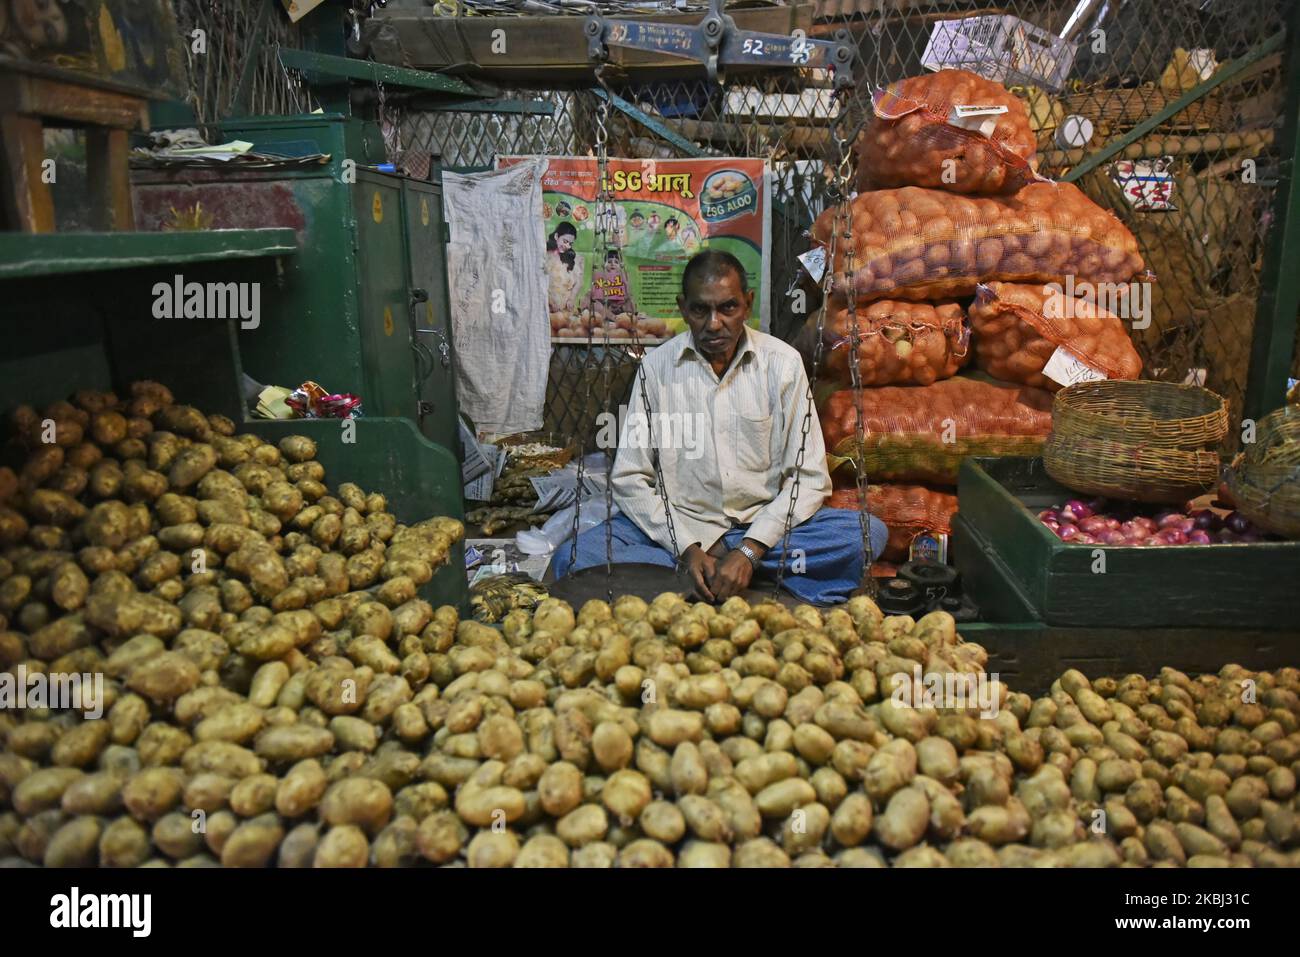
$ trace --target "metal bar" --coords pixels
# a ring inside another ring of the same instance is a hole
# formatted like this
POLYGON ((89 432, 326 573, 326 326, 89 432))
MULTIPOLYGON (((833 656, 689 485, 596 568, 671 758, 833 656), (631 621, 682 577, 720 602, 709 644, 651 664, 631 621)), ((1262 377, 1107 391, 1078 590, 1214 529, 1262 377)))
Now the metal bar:
POLYGON ((434 104, 418 104, 421 110, 432 112, 499 113, 505 114, 554 116, 556 104, 541 100, 497 99, 495 100, 476 100, 464 102, 441 102, 434 104))
POLYGON ((1206 80, 1197 85, 1119 138, 1111 142, 1086 158, 1060 180, 1072 183, 1104 163, 1131 144, 1145 136, 1157 127, 1232 78, 1263 57, 1280 47, 1285 37, 1284 33, 1278 33, 1242 57, 1233 61, 1206 80))
POLYGON ((1292 361, 1297 327, 1297 312, 1300 308, 1300 269, 1295 268, 1300 259, 1300 186, 1296 182, 1296 162, 1300 155, 1300 9, 1298 5, 1288 25, 1287 88, 1283 129, 1278 140, 1282 174, 1274 199, 1273 213, 1274 219, 1261 278, 1259 299, 1255 317, 1243 411, 1244 417, 1256 419, 1281 406, 1292 361))
POLYGON ((357 79, 409 88, 454 94, 478 98, 479 92, 461 80, 441 74, 304 50, 281 47, 280 57, 285 66, 341 79, 357 79))
POLYGON ((243 67, 231 105, 231 116, 249 113, 249 99, 254 78, 260 62, 266 30, 267 17, 274 0, 262 0, 252 34, 250 46, 246 51, 243 67))
POLYGON ((593 92, 598 96, 607 99, 612 105, 631 118, 692 157, 703 157, 709 155, 696 144, 670 129, 659 120, 646 113, 628 101, 615 94, 609 94, 601 88, 594 88, 593 92))

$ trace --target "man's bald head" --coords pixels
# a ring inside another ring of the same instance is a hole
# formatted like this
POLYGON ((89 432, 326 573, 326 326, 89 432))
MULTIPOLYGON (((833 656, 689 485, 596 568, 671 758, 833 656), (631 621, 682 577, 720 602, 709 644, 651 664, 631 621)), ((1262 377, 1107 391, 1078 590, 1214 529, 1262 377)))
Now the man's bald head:
POLYGON ((704 250, 692 257, 688 262, 682 273, 682 295, 688 297, 692 283, 706 279, 717 279, 735 274, 741 292, 748 292, 746 272, 741 262, 733 254, 719 250, 704 250))

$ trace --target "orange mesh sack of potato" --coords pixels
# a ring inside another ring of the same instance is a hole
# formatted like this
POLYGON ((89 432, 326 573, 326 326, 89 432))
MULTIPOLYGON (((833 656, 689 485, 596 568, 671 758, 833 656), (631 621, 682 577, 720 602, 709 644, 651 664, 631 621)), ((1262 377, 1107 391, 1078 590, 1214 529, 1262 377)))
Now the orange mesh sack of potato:
MULTIPOLYGON (((979 282, 1059 282, 1069 274, 1077 281, 1124 283, 1145 269, 1134 235, 1110 212, 1102 209, 1070 183, 1037 182, 1007 197, 973 197, 914 187, 860 193, 850 204, 852 240, 836 240, 832 294, 843 300, 851 293, 861 302, 882 298, 928 300, 973 295, 979 282)), ((839 207, 830 207, 815 222, 810 236, 817 245, 828 246, 839 207)))
POLYGON ((926 385, 951 376, 968 360, 969 332, 963 308, 956 302, 925 303, 889 300, 878 300, 852 310, 846 305, 831 303, 828 308, 823 337, 824 374, 831 380, 846 386, 851 384, 851 357, 853 353, 853 329, 856 325, 859 375, 863 386, 915 384, 926 385))
POLYGON ((1121 320, 1093 298, 1070 297, 1059 284, 1025 285, 994 282, 980 287, 969 313, 974 342, 976 366, 997 378, 1056 392, 1063 386, 1046 375, 1043 370, 1055 351, 1063 347, 1084 363, 1111 379, 1137 379, 1143 364, 1121 320))
POLYGON ((998 83, 963 70, 944 70, 902 80, 873 94, 873 115, 856 143, 859 166, 858 189, 910 186, 926 187, 967 194, 994 194, 1013 191, 1039 178, 1031 166, 1037 147, 1026 104, 998 83))
POLYGON ((833 455, 858 459, 856 392, 861 394, 864 430, 863 455, 864 472, 872 481, 915 482, 955 485, 960 462, 967 456, 1034 456, 1040 454, 1051 427, 1052 393, 1030 387, 960 376, 922 387, 890 386, 860 390, 842 390, 831 394, 819 412, 826 447, 833 455))
MULTIPOLYGON (((907 561, 911 544, 916 535, 925 532, 949 535, 952 516, 958 511, 958 499, 955 494, 931 489, 918 485, 894 484, 873 484, 868 487, 867 505, 869 513, 885 524, 889 532, 887 544, 881 558, 891 562, 907 561)), ((833 491, 827 503, 829 507, 856 510, 860 507, 856 488, 841 488, 833 491)))

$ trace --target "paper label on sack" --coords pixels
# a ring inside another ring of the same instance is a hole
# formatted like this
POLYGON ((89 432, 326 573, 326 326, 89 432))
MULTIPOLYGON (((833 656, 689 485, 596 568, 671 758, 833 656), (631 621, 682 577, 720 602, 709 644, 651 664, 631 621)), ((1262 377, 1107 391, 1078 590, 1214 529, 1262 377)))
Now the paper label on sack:
POLYGON ((1043 374, 1064 387, 1082 382, 1104 380, 1108 378, 1104 373, 1088 365, 1076 355, 1064 347, 1059 345, 1043 368, 1043 374))
POLYGON ((997 106, 989 105, 954 105, 947 121, 949 125, 977 132, 986 137, 991 137, 996 127, 996 116, 1007 113, 1009 108, 1004 105, 997 106))
POLYGON ((814 282, 820 282, 824 274, 826 263, 826 249, 819 246, 797 257, 799 261, 814 282))

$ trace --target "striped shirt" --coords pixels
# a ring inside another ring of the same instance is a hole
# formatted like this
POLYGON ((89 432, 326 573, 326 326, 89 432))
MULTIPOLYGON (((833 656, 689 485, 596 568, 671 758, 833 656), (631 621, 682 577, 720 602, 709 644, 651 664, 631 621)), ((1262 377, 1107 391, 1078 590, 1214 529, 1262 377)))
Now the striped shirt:
POLYGON ((640 375, 636 376, 612 473, 613 495, 620 509, 653 540, 672 552, 663 500, 657 491, 651 448, 658 449, 679 553, 695 543, 707 551, 732 526, 750 524, 747 536, 770 548, 779 543, 784 533, 805 414, 811 415, 792 527, 810 518, 822 505, 831 491, 821 427, 808 395, 808 382, 801 358, 793 348, 775 337, 746 327, 735 357, 721 379, 695 347, 689 329, 647 353, 642 362, 651 415, 647 430, 640 375))

